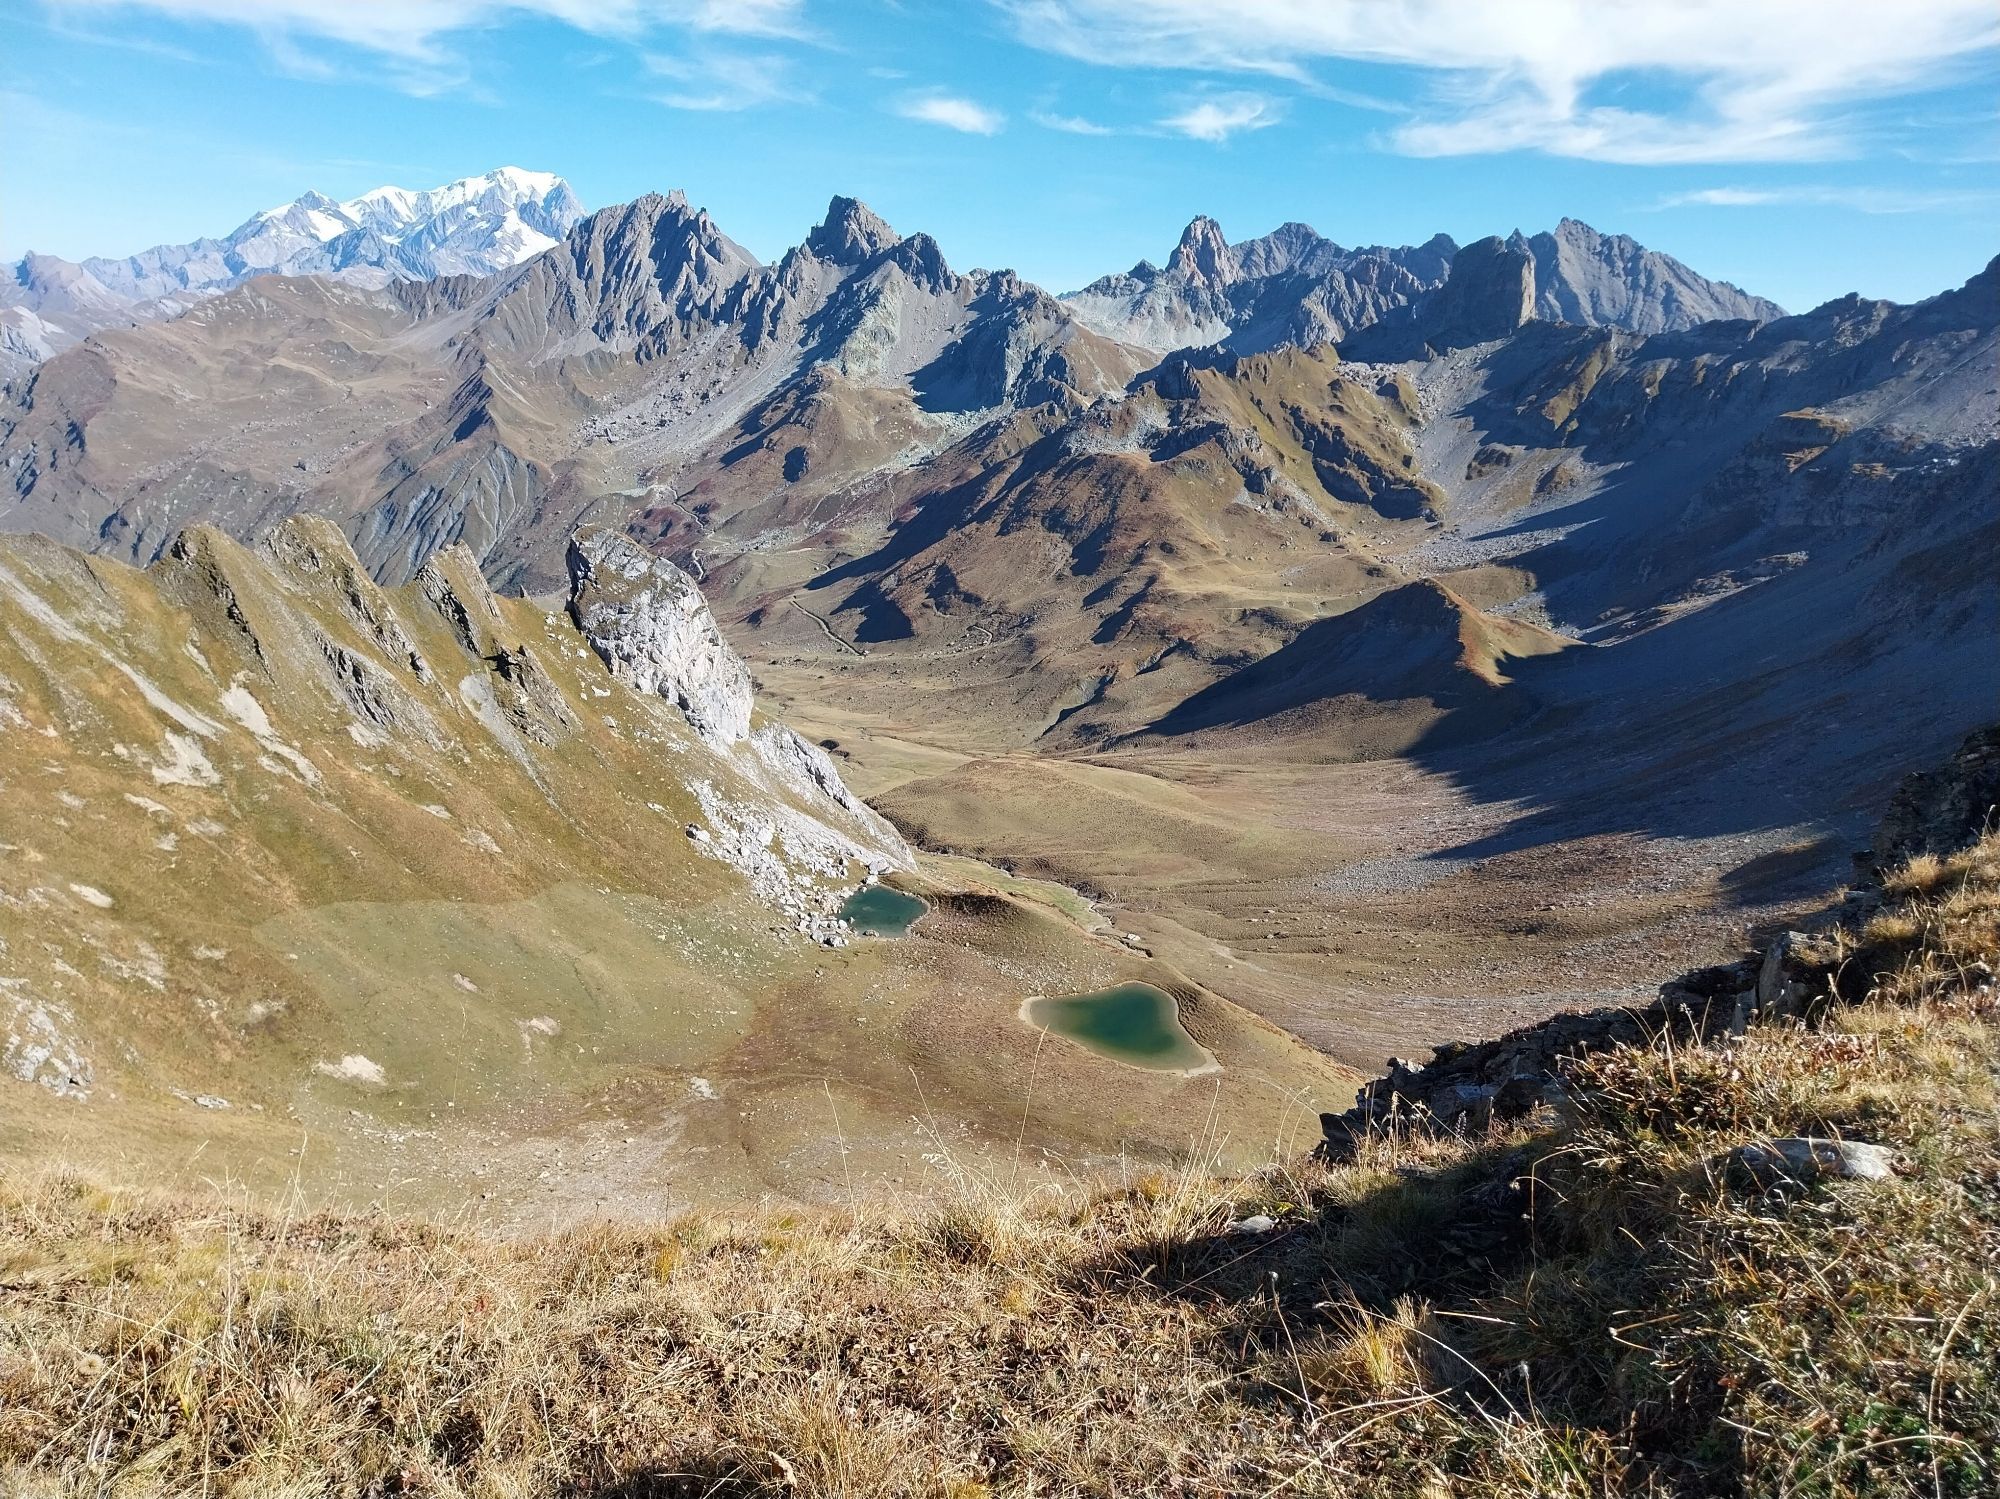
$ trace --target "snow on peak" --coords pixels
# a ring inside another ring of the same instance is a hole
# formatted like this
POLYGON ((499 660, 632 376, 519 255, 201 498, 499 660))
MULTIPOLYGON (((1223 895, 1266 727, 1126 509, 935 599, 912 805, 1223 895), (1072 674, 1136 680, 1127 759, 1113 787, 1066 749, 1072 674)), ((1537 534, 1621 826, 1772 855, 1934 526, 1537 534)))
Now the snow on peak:
MULTIPOLYGON (((380 187, 337 206, 357 223, 394 242, 429 229, 438 219, 459 209, 472 208, 491 215, 496 223, 509 211, 536 206, 567 208, 574 197, 560 175, 508 166, 477 176, 463 178, 436 188, 415 191, 395 186, 380 187)), ((539 229, 565 232, 569 224, 538 224, 539 229)))

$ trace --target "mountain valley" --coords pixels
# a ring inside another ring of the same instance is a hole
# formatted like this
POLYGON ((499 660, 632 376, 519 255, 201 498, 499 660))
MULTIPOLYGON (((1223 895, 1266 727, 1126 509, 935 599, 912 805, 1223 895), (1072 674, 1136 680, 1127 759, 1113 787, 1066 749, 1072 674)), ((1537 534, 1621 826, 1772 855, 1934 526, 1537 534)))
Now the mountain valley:
MULTIPOLYGON (((940 1134, 990 1167, 1187 1149, 1220 1087, 1235 1149, 1263 1153, 1385 1054, 1634 995, 1838 894, 1863 825, 1901 773, 1937 757, 1999 699, 1999 267, 1913 306, 1846 298, 1797 315, 1571 219, 1549 234, 1348 251, 1296 224, 1236 245, 1198 218, 1169 260, 1058 298, 1006 271, 954 272, 938 245, 840 197, 801 244, 763 265, 677 193, 580 217, 553 247, 491 275, 259 277, 141 326, 103 328, 10 379, 0 413, 1 529, 54 539, 6 541, 10 778, 37 797, 8 828, 11 909, 35 924, 6 954, 20 1013, 48 1016, 47 1055, 90 1054, 101 1078, 85 1108, 143 1109, 163 1144, 271 1178, 302 1148, 322 1189, 476 1200, 488 1176, 566 1183, 514 1196, 508 1214, 565 1213, 636 1193, 836 1195, 848 1180, 918 1180, 940 1134), (703 741, 701 695, 664 705, 591 633, 574 554, 578 535, 694 577, 758 699, 894 826, 703 741), (690 766, 730 798, 808 810, 937 906, 911 936, 829 949, 690 840, 690 766), (1167 988, 1220 1073, 1166 1079, 1035 1038, 1020 1001, 1137 980, 1167 988), (155 959, 212 995, 215 1045, 113 1025, 155 959), (378 746, 351 735, 341 651, 421 706, 378 746), (164 944, 165 905, 190 878, 212 898, 222 970, 164 944), (463 1051, 396 1028, 404 974, 415 972, 433 1009, 481 1017, 463 1051), (156 790, 167 734, 234 747, 213 785, 156 790), (223 593, 269 599, 278 623, 237 624, 223 593), (223 701, 240 691, 270 720, 269 745, 223 701), (535 1167, 472 1168, 476 1140, 535 1167), (314 789, 278 744, 344 790, 314 789), (459 848, 475 826, 503 855, 459 848)), ((7 1105, 33 1138, 94 1138, 38 1090, 7 1105)))
POLYGON ((1262 1149, 1314 1119, 1299 1103, 1343 1077, 1316 1054, 1005 876, 927 862, 846 790, 825 755, 754 710, 744 665, 720 639, 690 582, 613 531, 579 535, 566 613, 492 596, 463 548, 446 548, 399 590, 377 589, 330 523, 300 516, 251 549, 198 527, 145 574, 32 537, 0 542, 0 729, 7 737, 0 1115, 11 1141, 78 1161, 351 1203, 461 1204, 511 1223, 783 1195, 827 1200, 853 1181, 915 1181, 946 1142, 972 1169, 1071 1170, 1197 1138, 1219 1102, 1262 1149), (1145 1074, 1067 1044, 1046 1045, 1015 1016, 1024 994, 1076 992, 1134 976, 1168 987, 1219 1075, 1145 1074), (923 893, 932 909, 906 938, 855 937, 837 918, 843 896, 879 874, 923 893))

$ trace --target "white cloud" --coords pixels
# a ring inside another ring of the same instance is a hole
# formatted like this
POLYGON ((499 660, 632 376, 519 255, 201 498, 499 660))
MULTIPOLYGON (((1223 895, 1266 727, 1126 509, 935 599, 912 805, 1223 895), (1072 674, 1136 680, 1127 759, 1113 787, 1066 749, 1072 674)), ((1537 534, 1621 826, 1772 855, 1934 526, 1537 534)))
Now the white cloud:
POLYGON ((1868 214, 1890 215, 1989 206, 2000 202, 2000 190, 1918 190, 1803 185, 1783 188, 1753 189, 1726 186, 1669 194, 1651 206, 1657 210, 1694 206, 1746 207, 1796 205, 1841 207, 1868 214))
POLYGON ((1014 16, 1023 41, 1084 60, 1115 66, 1174 67, 1259 73, 1316 85, 1312 65, 1340 61, 1418 68, 1433 84, 1417 117, 1387 133, 1388 145, 1411 154, 1436 155, 1531 149, 1563 155, 1637 163, 1810 159, 1850 149, 1839 126, 1841 109, 1867 99, 1923 92, 1995 62, 2000 16, 1991 0, 1507 0, 1038 0, 994 0, 1014 16), (1646 105, 1626 108, 1590 96, 1631 83, 1644 85, 1646 105))
POLYGON ((1006 118, 1001 114, 964 97, 932 92, 909 99, 897 106, 896 112, 906 118, 949 128, 960 132, 989 136, 996 134, 1003 128, 1006 118))
POLYGON ((1048 129, 1077 135, 1099 137, 1110 136, 1117 133, 1113 128, 1082 117, 1064 115, 1038 110, 1031 112, 1030 117, 1034 123, 1048 129))
POLYGON ((180 20, 243 25, 277 43, 308 37, 333 41, 410 63, 433 65, 449 60, 441 40, 451 34, 524 16, 557 20, 590 33, 637 36, 656 26, 673 26, 703 33, 772 37, 796 37, 803 31, 803 0, 48 0, 59 11, 150 11, 180 20))
POLYGON ((1159 122, 1163 128, 1199 140, 1221 142, 1238 131, 1266 128, 1278 122, 1279 110, 1272 100, 1257 94, 1231 94, 1205 99, 1159 122))
POLYGON ((737 111, 765 104, 798 100, 806 95, 794 84, 790 59, 770 55, 724 54, 702 49, 689 56, 648 55, 644 60, 649 71, 677 85, 656 95, 657 101, 674 108, 701 111, 737 111))
POLYGON ((1662 200, 1658 206, 1665 208, 1694 205, 1723 206, 1747 206, 1769 204, 1780 200, 1783 195, 1775 191, 1731 188, 1715 188, 1670 195, 1662 200))

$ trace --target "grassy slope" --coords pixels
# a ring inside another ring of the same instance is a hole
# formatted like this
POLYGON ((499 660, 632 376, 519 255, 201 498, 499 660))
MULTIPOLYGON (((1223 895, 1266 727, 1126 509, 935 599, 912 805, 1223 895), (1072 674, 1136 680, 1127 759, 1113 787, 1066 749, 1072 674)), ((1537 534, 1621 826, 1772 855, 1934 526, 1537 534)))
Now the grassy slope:
POLYGON ((682 829, 703 816, 689 783, 701 778, 748 805, 771 798, 742 760, 701 746, 677 712, 614 681, 564 618, 487 595, 467 557, 445 554, 479 639, 468 646, 418 588, 376 591, 330 526, 295 521, 288 536, 325 554, 318 565, 287 568, 211 533, 196 533, 187 555, 144 572, 28 537, 0 540, 0 1163, 59 1156, 118 1181, 236 1181, 270 1198, 298 1184, 314 1202, 450 1211, 467 1202, 514 1222, 613 1211, 653 1216, 695 1202, 844 1197, 847 1182, 920 1181, 934 1128, 971 1156, 1086 1161, 1177 1158, 1215 1107, 1240 1122, 1232 1148, 1248 1166, 1351 1086, 1336 1067, 1213 995, 1189 990, 1189 1022, 1226 1065, 1219 1081, 1140 1072, 1039 1037, 1015 1017, 1022 997, 1179 975, 1085 931, 1032 895, 926 921, 913 939, 824 950, 752 899, 740 875, 695 850, 682 829), (170 721, 147 691, 208 725, 198 739, 215 784, 159 783, 170 721), (338 691, 322 639, 349 653, 402 722, 372 735, 338 691), (90 1065, 87 1086, 62 1092, 16 1080, 48 1028, 90 1065), (359 623, 364 604, 431 663, 424 681, 359 623), (384 1069, 381 1082, 327 1074, 352 1055, 384 1069), (224 703, 268 714, 271 750, 224 703))
POLYGON ((513 1242, 377 1217, 296 1216, 102 1191, 58 1174, 6 1187, 0 1209, 0 1462, 49 1493, 826 1494, 1118 1493, 1971 1495, 1994 1492, 1999 1425, 2000 1021, 1990 966, 2000 948, 2000 835, 1948 860, 1923 857, 1895 878, 1878 915, 1819 944, 1825 974, 1869 993, 1810 1029, 1767 1027, 1723 1046, 1613 1052, 1579 1066, 1569 1112, 1479 1140, 1381 1141, 1358 1163, 1245 1178, 1135 1175, 1115 1190, 1024 1189, 1015 1175, 960 1172, 944 1203, 915 1219, 869 1211, 705 1217, 513 1242), (1896 1179, 1756 1193, 1715 1164, 1738 1143, 1801 1132, 1838 1133, 1893 1146, 1906 1167, 1896 1179), (1261 1238, 1226 1234, 1229 1219, 1261 1210, 1280 1226, 1261 1238))

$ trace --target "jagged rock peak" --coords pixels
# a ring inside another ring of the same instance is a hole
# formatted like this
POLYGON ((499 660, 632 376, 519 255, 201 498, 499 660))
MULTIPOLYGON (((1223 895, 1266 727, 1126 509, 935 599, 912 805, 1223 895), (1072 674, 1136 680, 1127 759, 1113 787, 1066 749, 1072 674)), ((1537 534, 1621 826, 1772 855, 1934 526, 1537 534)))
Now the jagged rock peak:
POLYGON ((1461 347, 1503 337, 1524 325, 1534 316, 1536 293, 1535 264, 1527 248, 1513 245, 1493 236, 1462 248, 1453 260, 1448 282, 1436 293, 1425 313, 1431 342, 1438 347, 1461 347))
POLYGON ((674 189, 664 194, 654 193, 642 194, 627 204, 611 206, 590 215, 581 222, 578 229, 586 234, 621 225, 633 224, 656 225, 664 222, 685 223, 709 233, 717 232, 705 209, 692 208, 682 189, 674 189))
POLYGON ((919 232, 897 243, 891 257, 913 281, 938 292, 951 283, 953 276, 940 248, 930 235, 919 232))
POLYGON ((570 586, 569 612, 577 627, 614 676, 677 705, 697 732, 712 744, 725 748, 749 737, 753 694, 748 666, 724 640, 697 585, 671 563, 652 554, 622 532, 604 527, 585 527, 572 536, 567 556, 570 586))
POLYGON ((837 196, 831 199, 825 219, 808 236, 805 247, 820 259, 843 265, 858 264, 901 242, 901 237, 883 220, 864 204, 853 198, 837 196))
POLYGON ((1245 278, 1259 278, 1301 269, 1320 257, 1338 253, 1339 247, 1326 239, 1309 225, 1296 221, 1288 221, 1266 234, 1239 243, 1231 247, 1238 273, 1245 278))
POLYGON ((1219 288, 1236 279, 1238 269, 1236 257, 1217 222, 1205 215, 1195 217, 1186 228, 1170 259, 1168 269, 1191 280, 1219 288))

